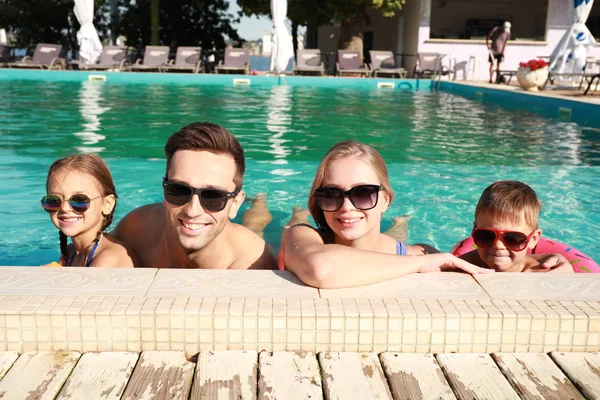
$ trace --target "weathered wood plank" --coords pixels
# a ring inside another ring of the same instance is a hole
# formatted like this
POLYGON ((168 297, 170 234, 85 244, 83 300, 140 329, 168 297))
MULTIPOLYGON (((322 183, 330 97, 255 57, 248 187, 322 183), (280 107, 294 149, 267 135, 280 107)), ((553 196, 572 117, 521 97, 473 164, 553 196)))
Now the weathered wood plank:
POLYGON ((323 398, 320 374, 317 360, 313 352, 278 352, 271 353, 262 351, 259 356, 258 386, 259 392, 258 399, 265 400, 287 399, 291 400, 296 399, 300 400, 311 399, 315 400, 323 398))
POLYGON ((518 400, 519 397, 488 354, 438 354, 436 357, 456 395, 458 399, 471 400, 479 399, 486 400, 507 400, 511 399, 518 400))
POLYGON ((59 394, 58 399, 72 399, 76 400, 83 399, 89 400, 96 399, 120 399, 126 387, 135 365, 139 357, 137 353, 129 352, 105 352, 101 353, 87 353, 82 356, 59 394))
POLYGON ((50 399, 54 399, 74 367, 80 356, 79 352, 68 352, 60 351, 58 352, 26 352, 21 355, 6 374, 0 383, 0 398, 7 399, 29 399, 33 400, 50 399))
POLYGON ((596 352, 592 353, 574 352, 575 353, 553 352, 549 355, 561 368, 578 389, 588 398, 593 399, 600 399, 600 353, 596 352))
POLYGON ((192 391, 191 399, 233 399, 240 400, 247 399, 252 400, 256 399, 257 387, 257 374, 258 354, 253 351, 208 351, 200 353, 192 391))
POLYGON ((13 351, 8 351, 6 352, 0 352, 0 380, 4 377, 6 373, 11 367, 19 356, 17 352, 13 351))
POLYGON ((529 399, 533 400, 544 399, 555 399, 560 400, 565 399, 580 400, 584 400, 584 398, 575 387, 573 384, 545 353, 493 353, 492 357, 499 367, 501 371, 509 381, 513 387, 523 399, 529 399))
POLYGON ((321 366, 323 384, 325 395, 327 400, 340 399, 359 399, 363 400, 370 399, 392 399, 391 393, 389 389, 379 360, 376 354, 372 353, 364 353, 324 352, 319 354, 319 362, 321 366))
POLYGON ((121 399, 167 399, 171 400, 178 399, 187 399, 189 394, 195 367, 194 363, 187 360, 183 352, 175 351, 146 351, 142 353, 124 393, 121 399))
POLYGON ((456 398, 441 369, 431 354, 386 353, 381 353, 380 358, 394 399, 412 400, 423 399, 455 400, 456 398))

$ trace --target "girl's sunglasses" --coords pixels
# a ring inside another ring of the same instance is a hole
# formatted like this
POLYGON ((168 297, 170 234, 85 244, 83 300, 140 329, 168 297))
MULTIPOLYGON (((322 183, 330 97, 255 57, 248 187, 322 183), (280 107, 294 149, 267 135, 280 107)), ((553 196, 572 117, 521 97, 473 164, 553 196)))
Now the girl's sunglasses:
POLYGON ((519 251, 525 249, 530 238, 534 232, 527 235, 521 232, 511 231, 507 231, 483 228, 474 228, 472 232, 472 237, 474 242, 478 247, 487 248, 492 247, 499 239, 505 245, 508 250, 519 251))
POLYGON ((192 199, 193 195, 197 194, 201 205, 206 211, 215 212, 222 211, 225 207, 229 198, 235 197, 239 193, 239 189, 233 192, 227 192, 222 190, 210 188, 195 188, 183 183, 170 181, 166 178, 163 178, 164 197, 167 202, 176 206, 182 206, 186 204, 192 199))
MULTIPOLYGON (((73 194, 70 198, 66 200, 69 204, 73 211, 77 213, 83 213, 89 209, 92 200, 102 197, 101 195, 91 198, 84 194, 73 194)), ((59 195, 50 194, 43 197, 40 202, 42 207, 46 212, 50 213, 54 213, 58 211, 62 206, 63 200, 59 195)))
POLYGON ((318 205, 321 210, 327 212, 333 212, 338 210, 342 207, 345 197, 348 197, 350 201, 357 210, 369 210, 375 207, 378 201, 378 194, 382 186, 378 185, 358 185, 346 191, 333 187, 325 187, 316 189, 315 193, 318 205))

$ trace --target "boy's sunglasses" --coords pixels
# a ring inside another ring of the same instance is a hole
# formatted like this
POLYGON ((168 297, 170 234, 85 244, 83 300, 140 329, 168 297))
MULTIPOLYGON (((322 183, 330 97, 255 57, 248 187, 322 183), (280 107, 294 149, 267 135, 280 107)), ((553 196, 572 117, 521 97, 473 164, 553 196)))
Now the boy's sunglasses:
POLYGON ((192 198, 194 194, 198 195, 201 206, 206 210, 212 212, 217 212, 222 211, 225 207, 229 198, 234 197, 239 193, 239 189, 233 192, 227 192, 222 190, 211 188, 195 188, 183 183, 170 181, 166 178, 163 179, 164 197, 168 203, 178 206, 182 206, 188 203, 192 198))
POLYGON ((530 238, 534 232, 527 235, 521 232, 511 231, 507 231, 483 228, 474 228, 472 232, 472 237, 474 242, 478 247, 487 248, 492 247, 499 239, 505 245, 508 250, 519 251, 525 249, 530 238))
POLYGON ((321 210, 327 212, 333 212, 339 210, 343 205, 345 197, 348 197, 350 201, 357 210, 369 210, 375 207, 378 201, 378 194, 382 186, 378 185, 358 185, 346 191, 333 187, 324 187, 316 189, 315 193, 318 205, 321 210))
MULTIPOLYGON (((84 194, 75 194, 65 201, 68 201, 70 206, 74 212, 79 213, 83 213, 89 209, 92 200, 102 197, 101 195, 91 198, 84 194)), ((42 207, 46 212, 51 213, 55 213, 62 207, 63 201, 61 197, 57 195, 50 194, 43 197, 40 202, 42 207)))

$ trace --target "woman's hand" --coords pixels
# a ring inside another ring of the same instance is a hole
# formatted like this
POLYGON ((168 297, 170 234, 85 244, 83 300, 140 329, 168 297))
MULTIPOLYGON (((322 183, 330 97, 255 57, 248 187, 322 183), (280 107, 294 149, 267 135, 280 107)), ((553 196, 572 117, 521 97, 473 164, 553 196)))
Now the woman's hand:
POLYGON ((493 270, 479 267, 461 259, 449 253, 441 253, 437 254, 432 254, 423 256, 423 261, 419 269, 419 273, 423 273, 445 271, 463 271, 473 275, 481 273, 485 274, 487 273, 496 272, 493 270))

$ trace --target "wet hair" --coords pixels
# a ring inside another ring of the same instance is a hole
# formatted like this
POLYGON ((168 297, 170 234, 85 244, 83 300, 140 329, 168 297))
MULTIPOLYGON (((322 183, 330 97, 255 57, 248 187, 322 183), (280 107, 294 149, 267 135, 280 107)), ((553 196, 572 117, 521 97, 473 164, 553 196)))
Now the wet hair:
POLYGON ((243 149, 238 141, 233 135, 220 125, 207 122, 197 122, 184 127, 170 136, 164 148, 166 155, 167 162, 166 169, 166 178, 168 174, 174 154, 178 151, 183 150, 206 151, 216 154, 224 154, 232 157, 236 165, 236 169, 234 177, 235 189, 240 190, 242 186, 245 169, 245 161, 243 149))
MULTIPOLYGON (((63 171, 76 171, 87 174, 95 178, 101 191, 102 196, 114 195, 115 199, 115 204, 110 214, 104 216, 103 222, 100 229, 97 234, 96 240, 99 240, 102 234, 111 224, 113 220, 116 207, 117 195, 115 185, 109 168, 102 158, 93 154, 76 154, 56 160, 50 167, 48 173, 46 183, 46 191, 48 191, 51 181, 56 173, 63 171)), ((60 249, 62 258, 67 259, 67 236, 61 231, 59 231, 60 249)))
POLYGON ((527 224, 534 229, 538 229, 540 211, 542 206, 535 191, 530 187, 524 183, 517 181, 498 181, 487 187, 482 194, 477 205, 475 213, 475 218, 483 213, 490 213, 496 216, 502 220, 518 224, 524 219, 527 224))
POLYGON ((336 143, 326 154, 319 165, 317 169, 310 193, 308 203, 308 207, 311 214, 323 236, 326 242, 333 241, 331 229, 327 224, 323 211, 318 207, 316 196, 316 190, 322 186, 326 170, 330 163, 336 160, 353 157, 359 158, 373 169, 379 179, 382 186, 382 191, 388 196, 390 203, 394 200, 394 195, 389 181, 387 168, 383 157, 372 147, 363 143, 351 140, 336 143))

